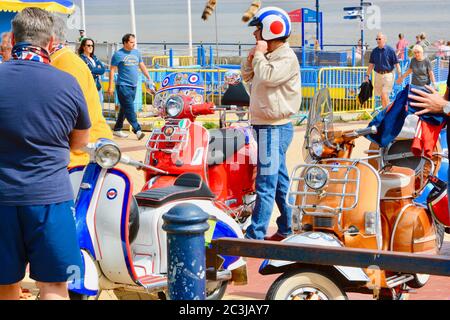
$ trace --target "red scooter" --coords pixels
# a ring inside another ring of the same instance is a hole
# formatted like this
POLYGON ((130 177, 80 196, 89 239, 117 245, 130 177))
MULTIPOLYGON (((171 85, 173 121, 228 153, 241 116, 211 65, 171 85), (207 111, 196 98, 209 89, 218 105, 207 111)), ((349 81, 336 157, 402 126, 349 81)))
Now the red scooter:
MULTIPOLYGON (((226 91, 221 102, 235 105, 217 108, 213 103, 203 102, 203 84, 200 74, 182 72, 169 74, 162 83, 162 87, 156 92, 154 105, 158 108, 161 117, 165 119, 165 125, 160 129, 154 129, 146 144, 147 151, 145 163, 165 172, 165 175, 151 170, 145 171, 146 183, 142 191, 171 186, 179 176, 186 173, 193 173, 199 175, 216 197, 213 201, 215 206, 226 213, 236 221, 244 232, 251 221, 250 217, 254 207, 257 147, 249 125, 241 126, 236 124, 218 129, 206 130, 201 123, 195 121, 198 116, 215 114, 218 110, 223 114, 235 111, 242 121, 243 105, 248 106, 249 97, 242 83, 236 75, 229 77, 233 81, 228 81, 226 91)), ((222 115, 221 124, 229 124, 222 115)))

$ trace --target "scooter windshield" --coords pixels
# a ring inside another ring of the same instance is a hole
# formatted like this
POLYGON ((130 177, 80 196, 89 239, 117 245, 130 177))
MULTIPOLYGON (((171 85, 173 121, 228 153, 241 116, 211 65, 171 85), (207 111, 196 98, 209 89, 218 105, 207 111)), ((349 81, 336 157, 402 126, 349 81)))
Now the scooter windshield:
POLYGON ((330 95, 328 89, 324 88, 315 94, 308 116, 308 120, 303 149, 303 154, 305 162, 309 162, 309 161, 315 152, 318 158, 321 150, 315 150, 318 146, 329 145, 334 141, 333 121, 333 110, 330 95))
POLYGON ((203 76, 199 73, 191 72, 180 72, 170 73, 162 80, 161 85, 155 95, 154 102, 154 106, 159 109, 164 109, 167 101, 169 98, 175 95, 182 95, 192 97, 193 104, 200 104, 204 103, 204 94, 205 92, 203 76))

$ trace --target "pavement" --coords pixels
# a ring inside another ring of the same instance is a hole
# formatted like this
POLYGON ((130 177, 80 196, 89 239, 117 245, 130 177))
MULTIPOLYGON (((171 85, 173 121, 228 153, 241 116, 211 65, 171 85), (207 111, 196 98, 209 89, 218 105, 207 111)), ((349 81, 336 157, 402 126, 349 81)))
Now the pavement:
MULTIPOLYGON (((224 299, 231 300, 257 300, 264 299, 267 292, 270 286, 279 275, 263 276, 257 272, 263 260, 248 258, 248 284, 244 286, 239 286, 229 285, 224 299)), ((410 300, 450 300, 450 277, 445 277, 431 276, 429 283, 423 288, 419 289, 415 292, 410 294, 410 300)), ((145 144, 149 134, 147 131, 146 136, 143 140, 139 141, 132 132, 127 139, 114 138, 115 142, 121 147, 122 152, 136 160, 144 161, 146 152, 145 144)), ((290 173, 295 166, 303 161, 302 149, 305 132, 305 126, 295 127, 294 138, 287 154, 287 165, 290 173)), ((133 189, 135 193, 139 191, 145 183, 142 171, 139 171, 131 167, 120 164, 119 166, 128 173, 134 184, 133 189)), ((353 155, 355 157, 363 157, 370 143, 367 139, 360 138, 356 140, 356 145, 353 155)), ((351 123, 341 123, 335 124, 335 129, 342 130, 347 130, 363 128, 367 126, 367 122, 353 122, 351 123)), ((31 280, 27 278, 23 283, 23 287, 32 293, 26 299, 34 299, 37 291, 31 280)), ((275 225, 275 221, 280 212, 275 207, 271 220, 269 233, 276 231, 275 225)), ((450 237, 446 234, 446 239, 441 254, 443 255, 450 256, 450 237)), ((372 299, 372 295, 353 294, 349 294, 349 299, 362 300, 368 300, 372 299)), ((112 300, 116 299, 113 293, 109 292, 103 292, 99 299, 112 300)))

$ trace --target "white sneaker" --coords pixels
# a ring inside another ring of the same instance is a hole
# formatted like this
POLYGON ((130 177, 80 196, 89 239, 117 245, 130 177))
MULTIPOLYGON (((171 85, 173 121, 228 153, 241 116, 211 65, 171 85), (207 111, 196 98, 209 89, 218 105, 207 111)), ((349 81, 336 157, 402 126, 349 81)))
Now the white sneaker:
POLYGON ((138 139, 139 140, 143 139, 145 136, 145 135, 142 131, 138 131, 137 130, 136 135, 138 139))
POLYGON ((129 135, 121 131, 113 131, 113 135, 117 137, 123 138, 127 138, 128 136, 129 135))

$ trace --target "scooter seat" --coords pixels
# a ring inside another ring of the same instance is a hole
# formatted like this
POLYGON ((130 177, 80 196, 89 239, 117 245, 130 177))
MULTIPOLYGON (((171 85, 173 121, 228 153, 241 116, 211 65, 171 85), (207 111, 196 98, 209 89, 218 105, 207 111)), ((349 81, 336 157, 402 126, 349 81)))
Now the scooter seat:
POLYGON ((200 175, 192 173, 186 173, 179 176, 175 181, 173 186, 152 189, 141 192, 135 196, 139 206, 144 206, 151 207, 160 206, 173 201, 183 199, 214 199, 215 195, 210 190, 208 186, 203 181, 200 175))
POLYGON ((230 128, 225 129, 213 129, 209 131, 210 135, 209 145, 207 158, 207 162, 209 166, 214 165, 221 164, 225 162, 227 158, 228 158, 234 154, 246 144, 246 137, 242 130, 230 128))
POLYGON ((381 200, 387 200, 402 199, 413 198, 415 190, 415 173, 413 169, 402 167, 396 167, 394 166, 380 173, 381 185, 381 200))

